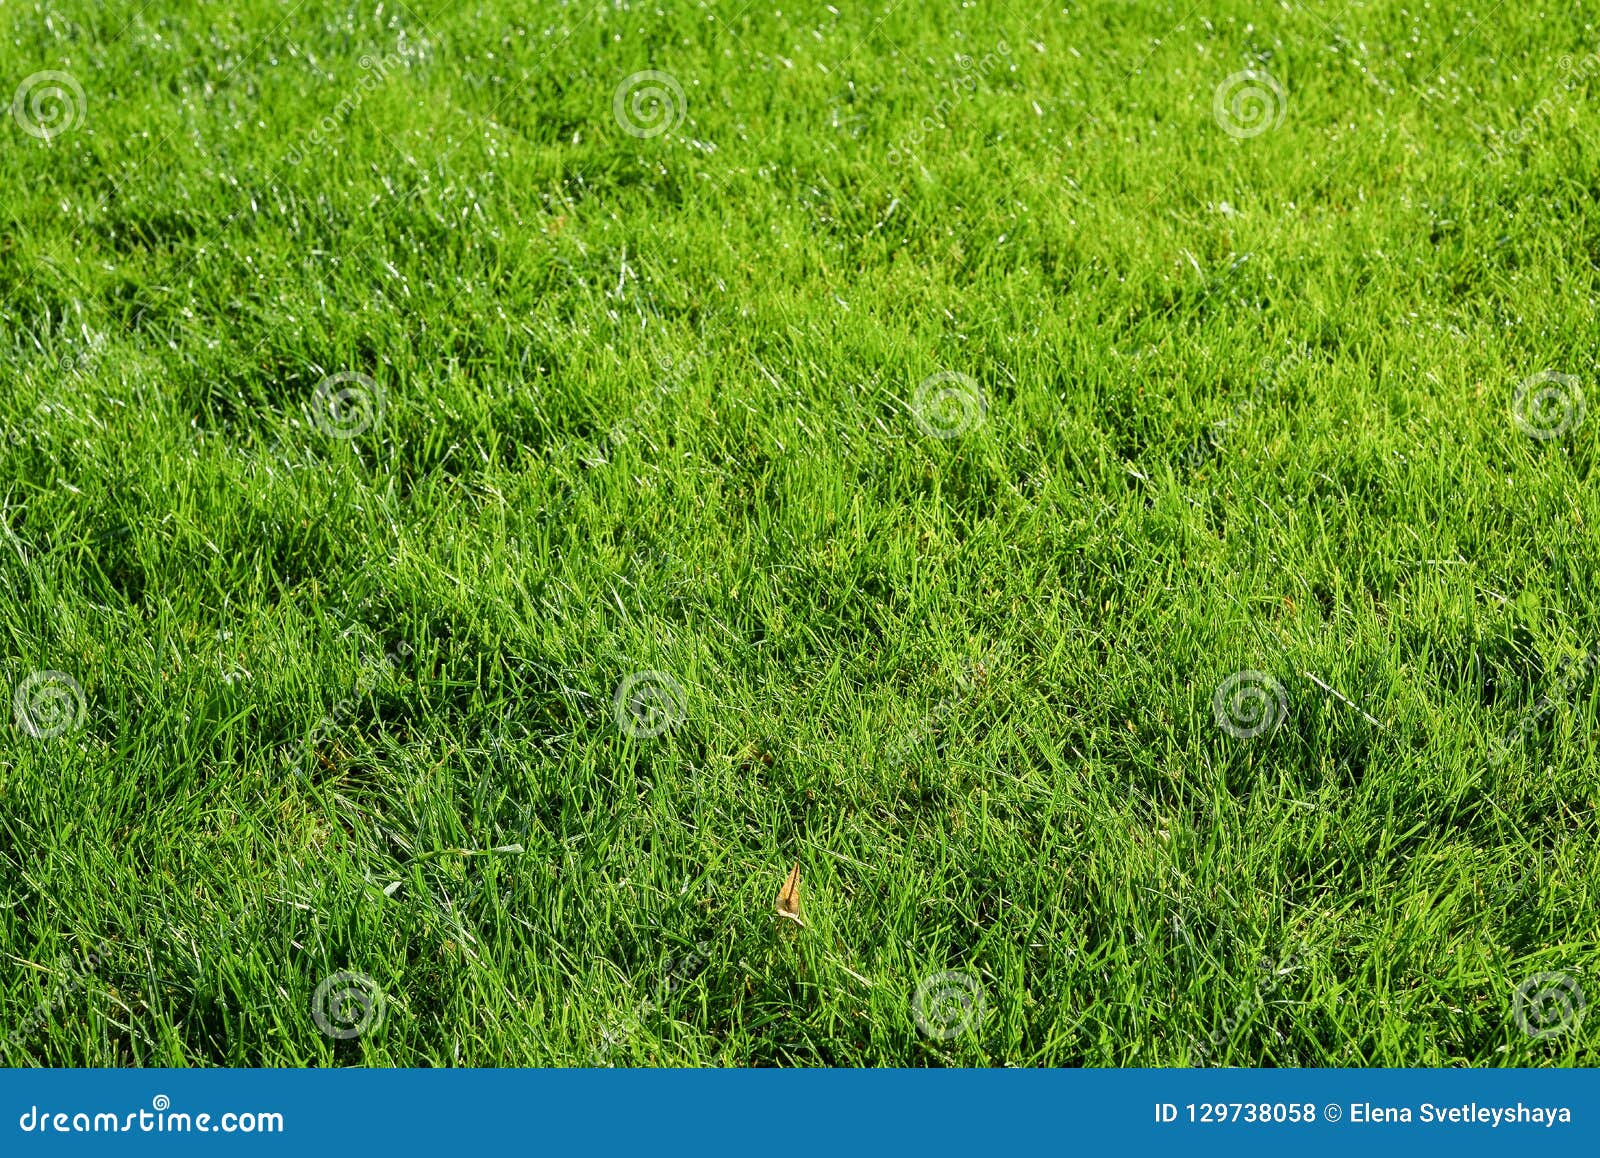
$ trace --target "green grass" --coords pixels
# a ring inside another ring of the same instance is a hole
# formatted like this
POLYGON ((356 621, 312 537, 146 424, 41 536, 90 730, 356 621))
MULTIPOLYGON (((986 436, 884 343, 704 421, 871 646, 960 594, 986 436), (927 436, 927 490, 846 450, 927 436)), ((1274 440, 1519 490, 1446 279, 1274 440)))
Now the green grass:
POLYGON ((1600 1001, 1597 706, 1600 632, 1600 394, 1593 317, 1600 286, 1600 31, 1560 6, 1188 3, 558 4, 116 1, 0 9, 0 101, 39 71, 68 72, 85 93, 74 124, 48 140, 0 123, 0 1060, 12 1065, 1499 1065, 1596 1064, 1596 1017, 1518 1025, 1518 985, 1586 988, 1600 1001), (358 1038, 329 1037, 311 1015, 317 986, 341 970, 369 976, 385 1007, 358 1038), (1247 68, 1274 78, 1282 118, 1253 137, 1228 133, 1213 108, 1219 85, 1247 68), (614 111, 619 85, 645 69, 670 73, 684 96, 657 136, 631 136, 614 111), (1512 420, 1517 384, 1543 371, 1596 412, 1538 440, 1512 420), (1276 680, 1284 713, 1251 738, 1218 726, 1214 697, 1241 670, 1276 680), (913 995, 966 976, 982 1004, 921 1032, 913 995), (644 735, 614 694, 639 672, 663 673, 644 735), (773 897, 798 860, 806 926, 776 920, 773 897), (318 383, 339 373, 372 407, 318 411, 318 383), (935 373, 956 398, 918 408, 918 386, 935 373))

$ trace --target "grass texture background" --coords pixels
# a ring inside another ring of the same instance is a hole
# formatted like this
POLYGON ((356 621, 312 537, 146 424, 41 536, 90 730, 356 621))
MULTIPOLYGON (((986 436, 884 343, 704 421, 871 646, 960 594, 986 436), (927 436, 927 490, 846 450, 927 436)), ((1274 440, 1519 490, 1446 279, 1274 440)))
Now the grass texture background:
POLYGON ((1600 253, 1600 28, 1571 8, 1494 3, 683 3, 506 3, 501 0, 114 0, 0 8, 0 326, 0 1059, 11 1065, 1594 1065, 1596 830, 1600 532, 1595 314, 1600 253), (775 918, 774 895, 799 861, 805 926, 775 918))

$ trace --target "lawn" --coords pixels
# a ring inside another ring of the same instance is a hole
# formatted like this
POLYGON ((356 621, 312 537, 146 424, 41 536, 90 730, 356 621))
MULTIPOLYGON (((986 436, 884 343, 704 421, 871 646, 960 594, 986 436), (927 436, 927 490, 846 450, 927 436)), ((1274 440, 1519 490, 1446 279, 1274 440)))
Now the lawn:
POLYGON ((1600 29, 1561 5, 1251 2, 510 3, 506 0, 82 0, 0 8, 0 403, 0 1061, 14 1066, 409 1065, 1570 1065, 1600 1062, 1600 855, 1600 381, 1594 323, 1600 288, 1600 29))

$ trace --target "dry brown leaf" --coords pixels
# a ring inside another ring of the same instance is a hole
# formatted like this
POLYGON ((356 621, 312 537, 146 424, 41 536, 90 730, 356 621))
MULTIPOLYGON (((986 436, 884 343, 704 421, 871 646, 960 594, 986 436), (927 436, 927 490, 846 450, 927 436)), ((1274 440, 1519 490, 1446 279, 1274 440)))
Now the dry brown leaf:
POLYGON ((793 920, 798 925, 802 925, 800 902, 800 865, 797 861, 777 897, 776 910, 779 917, 793 920))

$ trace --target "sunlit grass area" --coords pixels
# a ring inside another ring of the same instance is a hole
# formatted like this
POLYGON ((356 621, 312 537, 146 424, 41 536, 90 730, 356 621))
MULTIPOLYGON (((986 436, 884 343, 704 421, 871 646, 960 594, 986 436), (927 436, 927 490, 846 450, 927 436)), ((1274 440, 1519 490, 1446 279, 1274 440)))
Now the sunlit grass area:
POLYGON ((1567 8, 1447 3, 690 4, 116 0, 0 7, 0 437, 0 1061, 13 1065, 1595 1065, 1597 838, 1600 564, 1595 311, 1600 279, 1600 30, 1567 8))

